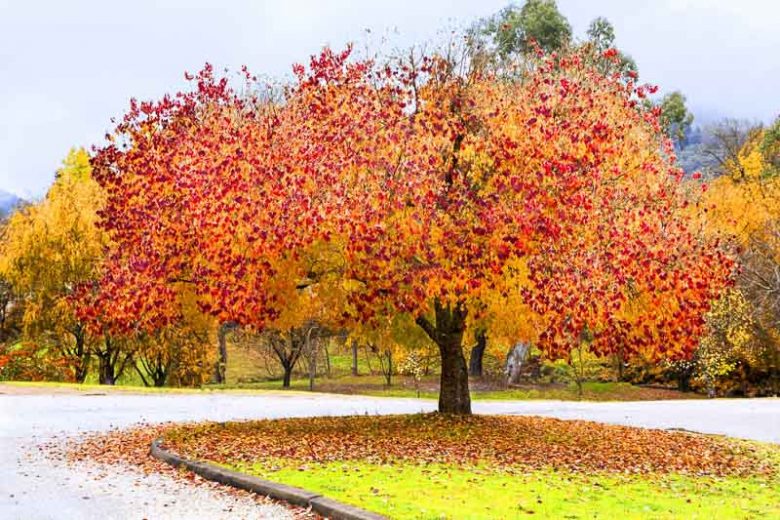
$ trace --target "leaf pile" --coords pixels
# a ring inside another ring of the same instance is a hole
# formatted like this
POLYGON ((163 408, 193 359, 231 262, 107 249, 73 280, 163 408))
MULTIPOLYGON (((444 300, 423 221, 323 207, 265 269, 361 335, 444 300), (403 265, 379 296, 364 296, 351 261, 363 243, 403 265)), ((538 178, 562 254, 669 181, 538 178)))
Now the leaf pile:
POLYGON ((142 474, 162 474, 178 479, 186 480, 190 485, 207 488, 233 497, 252 500, 259 504, 276 504, 284 506, 288 510, 290 517, 299 520, 316 520, 322 518, 309 510, 274 500, 268 497, 229 487, 207 480, 192 472, 175 468, 154 458, 149 454, 152 441, 165 435, 175 425, 168 424, 142 424, 129 429, 115 429, 108 432, 84 433, 79 436, 62 439, 55 438, 41 444, 40 448, 49 458, 74 464, 88 463, 98 473, 92 473, 100 478, 110 478, 114 473, 117 466, 128 466, 136 469, 142 474))
POLYGON ((157 425, 142 424, 129 429, 115 429, 109 432, 91 433, 82 434, 79 438, 70 438, 63 444, 56 440, 45 447, 50 456, 73 462, 89 461, 109 465, 122 464, 136 467, 147 474, 164 472, 171 474, 179 473, 170 466, 149 456, 150 446, 152 441, 165 435, 173 425, 169 424, 157 425))
POLYGON ((617 473, 679 473, 701 475, 731 475, 774 474, 774 466, 755 445, 695 434, 534 417, 451 417, 434 414, 405 416, 377 416, 331 417, 200 424, 174 427, 164 433, 167 447, 187 457, 227 464, 260 462, 281 459, 298 461, 303 465, 312 462, 361 461, 382 464, 396 463, 478 465, 509 469, 562 469, 578 472, 603 471, 617 473))

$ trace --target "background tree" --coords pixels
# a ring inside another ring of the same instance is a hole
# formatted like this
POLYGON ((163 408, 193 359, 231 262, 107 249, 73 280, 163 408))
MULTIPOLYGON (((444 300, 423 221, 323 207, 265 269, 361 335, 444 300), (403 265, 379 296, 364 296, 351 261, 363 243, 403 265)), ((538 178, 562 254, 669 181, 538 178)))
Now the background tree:
POLYGON ((752 233, 750 242, 741 255, 741 262, 743 269, 740 275, 740 286, 752 307, 752 316, 760 328, 756 341, 763 347, 764 363, 769 373, 771 387, 770 392, 776 396, 780 391, 780 331, 780 271, 780 226, 777 219, 767 223, 761 233, 752 233))
POLYGON ((763 139, 760 146, 760 151, 769 169, 769 174, 780 172, 780 116, 777 116, 772 125, 765 130, 763 139))
POLYGON ((758 144, 761 131, 761 126, 744 120, 730 119, 725 119, 705 129, 706 136, 702 150, 704 154, 714 160, 717 165, 714 173, 718 175, 726 174, 738 178, 746 176, 744 160, 747 156, 745 154, 747 144, 752 142, 758 144))
POLYGON ((530 55, 534 49, 538 48, 545 52, 559 51, 571 42, 572 34, 571 26, 566 18, 560 13, 554 0, 528 0, 520 7, 512 3, 491 17, 479 21, 471 30, 471 38, 480 51, 494 53, 502 60, 508 60, 515 54, 530 55))
POLYGON ((584 45, 590 53, 591 57, 600 71, 604 74, 617 73, 625 79, 636 81, 638 77, 638 69, 632 57, 616 48, 614 27, 605 17, 597 17, 590 23, 586 33, 587 38, 584 45))
POLYGON ((664 132, 672 138, 678 147, 682 147, 686 136, 692 125, 694 118, 693 114, 689 112, 685 104, 686 98, 680 91, 675 91, 665 95, 660 101, 659 104, 661 110, 660 121, 664 132))
POLYGON ((755 326, 750 305, 738 289, 725 292, 706 315, 707 333, 702 337, 700 345, 696 352, 697 375, 703 379, 709 395, 713 398, 716 394, 716 384, 718 379, 728 375, 736 369, 740 363, 750 364, 754 362, 758 351, 756 347, 754 330, 755 326))
MULTIPOLYGON (((710 182, 698 205, 700 218, 707 233, 724 237, 739 249, 740 270, 736 280, 741 299, 732 312, 723 311, 717 316, 720 322, 725 322, 724 314, 730 314, 734 320, 745 314, 753 321, 749 343, 751 356, 746 356, 735 342, 722 340, 702 344, 702 362, 699 367, 708 390, 714 392, 716 383, 724 387, 719 391, 759 392, 776 393, 778 364, 777 323, 773 319, 774 312, 773 279, 778 247, 775 228, 780 216, 779 200, 780 178, 772 164, 771 145, 767 146, 769 131, 743 123, 728 121, 716 128, 719 158, 718 167, 719 176, 710 182), (762 379, 770 382, 770 389, 761 383, 762 379), (741 142, 741 148, 733 150, 741 142)), ((721 307, 736 301, 731 298, 720 303, 721 307)))
POLYGON ((96 227, 98 216, 104 202, 104 192, 92 178, 88 154, 82 149, 70 151, 45 198, 14 213, 9 220, 0 254, 0 271, 13 286, 24 309, 23 324, 25 337, 50 344, 67 359, 76 381, 83 382, 88 372, 93 341, 86 329, 84 322, 77 317, 71 297, 78 285, 98 279, 108 237, 96 227))

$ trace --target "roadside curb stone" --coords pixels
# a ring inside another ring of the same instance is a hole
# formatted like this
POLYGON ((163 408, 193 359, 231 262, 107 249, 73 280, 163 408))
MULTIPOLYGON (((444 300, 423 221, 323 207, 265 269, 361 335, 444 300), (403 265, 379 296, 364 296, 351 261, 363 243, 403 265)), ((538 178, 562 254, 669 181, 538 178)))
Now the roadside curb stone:
POLYGON ((157 439, 152 442, 150 449, 151 456, 172 466, 185 468, 197 474, 206 479, 226 485, 290 503, 297 506, 310 508, 321 516, 335 520, 388 520, 387 517, 346 504, 303 489, 279 483, 268 481, 249 475, 225 469, 209 463, 194 461, 181 457, 167 450, 162 447, 162 439, 157 439))

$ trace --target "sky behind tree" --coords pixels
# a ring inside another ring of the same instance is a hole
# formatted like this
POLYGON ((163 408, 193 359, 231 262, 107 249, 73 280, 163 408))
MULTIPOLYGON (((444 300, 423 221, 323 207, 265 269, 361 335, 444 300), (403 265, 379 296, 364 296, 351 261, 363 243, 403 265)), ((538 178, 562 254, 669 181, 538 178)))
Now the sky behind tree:
MULTIPOLYGON (((130 98, 156 98, 184 87, 183 71, 198 71, 206 61, 235 70, 246 64, 252 71, 283 79, 289 73, 292 62, 304 62, 325 44, 338 48, 350 41, 378 46, 382 35, 390 35, 389 49, 438 39, 447 28, 462 27, 507 5, 506 0, 396 0, 392 2, 348 0, 301 1, 247 0, 137 0, 132 2, 0 0, 0 188, 29 198, 42 196, 70 147, 100 143, 111 122, 125 111, 130 98)), ((780 110, 780 31, 775 30, 780 14, 780 3, 773 0, 657 0, 650 2, 615 0, 558 0, 559 8, 572 24, 575 36, 582 37, 590 20, 605 15, 615 26, 618 46, 636 60, 642 80, 660 85, 662 93, 682 89, 700 124, 724 116, 770 121, 780 110)))

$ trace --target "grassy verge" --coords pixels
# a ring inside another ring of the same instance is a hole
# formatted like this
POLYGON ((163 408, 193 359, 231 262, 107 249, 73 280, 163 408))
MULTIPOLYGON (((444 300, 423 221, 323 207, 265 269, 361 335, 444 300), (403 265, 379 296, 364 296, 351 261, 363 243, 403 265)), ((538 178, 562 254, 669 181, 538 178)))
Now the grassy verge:
POLYGON ((203 394, 219 392, 236 393, 252 393, 268 395, 278 395, 280 390, 276 388, 272 389, 211 386, 200 388, 156 387, 150 387, 122 384, 112 385, 102 385, 90 383, 39 382, 13 381, 0 381, 0 387, 4 386, 33 392, 58 393, 56 392, 69 393, 101 394, 112 393, 143 394, 203 394))
MULTIPOLYGON (((670 390, 642 388, 625 383, 606 383, 590 382, 584 384, 584 395, 580 398, 574 385, 543 385, 497 390, 472 390, 472 399, 476 401, 485 400, 581 400, 592 401, 622 401, 661 400, 687 398, 702 398, 696 394, 684 394, 670 390)), ((113 386, 83 383, 1 381, 0 385, 8 385, 21 388, 85 392, 92 393, 118 392, 155 394, 178 393, 231 392, 251 393, 309 392, 309 383, 307 379, 294 379, 289 389, 282 388, 280 381, 265 381, 250 383, 238 383, 222 385, 206 385, 201 388, 148 387, 121 382, 113 386)), ((316 379, 314 392, 387 397, 438 399, 438 390, 425 388, 418 392, 415 388, 399 384, 389 387, 384 386, 381 376, 344 376, 332 379, 316 379)))
MULTIPOLYGON (((639 387, 627 383, 607 382, 584 382, 583 387, 583 394, 580 398, 575 384, 528 385, 524 387, 503 389, 488 388, 484 389, 475 384, 471 394, 473 400, 575 400, 598 401, 623 401, 689 399, 702 398, 699 394, 677 392, 673 390, 639 387)), ((397 377, 394 386, 386 386, 381 376, 363 375, 365 376, 342 376, 334 378, 319 378, 315 380, 314 391, 318 392, 395 397, 438 399, 438 382, 429 380, 417 390, 408 378, 397 377)), ((282 390, 281 381, 270 380, 250 383, 237 383, 226 385, 208 385, 211 388, 282 390)), ((309 391, 309 379, 298 378, 292 380, 290 390, 309 391)))
POLYGON ((491 519, 536 517, 555 518, 780 518, 780 446, 683 433, 530 417, 487 417, 453 418, 430 415, 299 419, 177 426, 163 433, 169 447, 188 457, 211 461, 268 479, 304 488, 397 519, 491 519))
MULTIPOLYGON (((679 392, 675 390, 639 387, 626 383, 604 382, 585 382, 581 398, 575 384, 530 384, 510 389, 502 388, 495 382, 477 379, 471 382, 473 400, 567 400, 618 401, 683 399, 700 398, 699 394, 679 392)), ((358 376, 351 375, 352 355, 334 354, 330 355, 330 374, 319 373, 314 383, 314 391, 330 393, 433 399, 438 399, 438 376, 434 374, 424 377, 417 385, 411 376, 393 375, 391 386, 387 386, 383 376, 371 372, 379 368, 377 364, 370 365, 365 354, 362 350, 358 357, 358 376)), ((230 346, 227 371, 227 385, 219 385, 218 388, 282 390, 281 376, 272 377, 259 359, 259 354, 251 349, 230 346)), ((291 383, 291 390, 309 391, 309 380, 302 372, 296 372, 291 383)))
POLYGON ((534 517, 541 518, 626 518, 647 519, 780 518, 780 486, 757 477, 697 477, 685 475, 645 475, 635 476, 600 474, 585 475, 566 471, 539 470, 520 473, 478 468, 464 468, 445 465, 373 464, 364 462, 309 464, 303 469, 293 461, 278 461, 271 466, 267 463, 237 464, 234 469, 317 492, 334 499, 355 505, 398 519, 505 519, 534 517))

